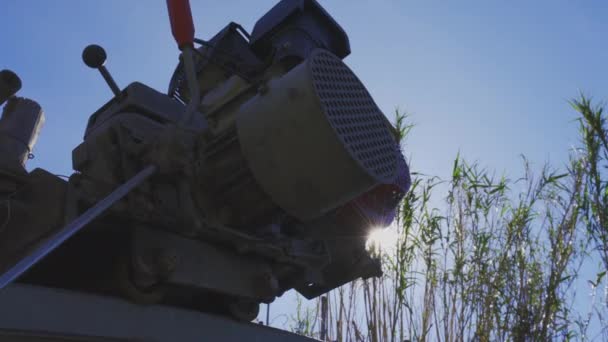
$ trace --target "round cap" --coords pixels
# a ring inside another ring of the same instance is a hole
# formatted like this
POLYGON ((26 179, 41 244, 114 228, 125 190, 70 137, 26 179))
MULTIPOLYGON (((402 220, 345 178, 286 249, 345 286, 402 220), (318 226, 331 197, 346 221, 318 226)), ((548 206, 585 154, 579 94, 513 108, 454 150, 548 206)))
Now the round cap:
POLYGON ((105 63, 107 56, 105 51, 102 47, 98 45, 93 44, 88 46, 84 49, 82 54, 82 58, 85 64, 90 67, 96 69, 102 67, 105 63))

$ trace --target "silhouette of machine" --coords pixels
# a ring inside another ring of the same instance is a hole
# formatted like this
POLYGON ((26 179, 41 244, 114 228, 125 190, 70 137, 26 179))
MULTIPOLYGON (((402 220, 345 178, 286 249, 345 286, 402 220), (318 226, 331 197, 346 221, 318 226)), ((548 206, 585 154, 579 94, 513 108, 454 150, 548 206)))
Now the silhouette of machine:
POLYGON ((99 70, 115 96, 90 116, 82 143, 73 150, 73 173, 67 181, 40 168, 27 172, 25 167, 45 118, 41 108, 35 101, 15 96, 22 83, 15 74, 4 69, 0 74, 0 104, 6 102, 0 124, 0 288, 14 281, 41 286, 110 295, 140 303, 154 303, 226 314, 248 322, 257 316, 259 303, 269 303, 291 288, 311 299, 357 278, 381 275, 380 261, 367 252, 365 242, 371 228, 388 226, 410 182, 408 169, 397 141, 397 134, 355 74, 342 60, 351 53, 347 34, 315 0, 282 0, 258 21, 250 34, 233 22, 207 41, 195 38, 188 1, 167 0, 173 33, 182 53, 166 94, 135 81, 121 90, 104 65, 107 53, 97 45, 86 46, 82 56, 86 65, 99 70))

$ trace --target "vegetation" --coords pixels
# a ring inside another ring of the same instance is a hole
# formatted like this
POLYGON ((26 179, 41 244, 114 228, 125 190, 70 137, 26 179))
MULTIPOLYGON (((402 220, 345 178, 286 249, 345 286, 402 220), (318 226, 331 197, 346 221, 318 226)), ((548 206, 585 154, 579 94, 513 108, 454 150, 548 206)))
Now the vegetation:
MULTIPOLYGON (((469 163, 457 155, 450 180, 445 180, 414 173, 412 188, 401 204, 395 228, 397 235, 393 247, 382 251, 385 275, 381 278, 353 282, 328 294, 329 303, 327 341, 485 341, 608 340, 606 273, 608 265, 608 129, 603 108, 592 105, 590 99, 582 96, 570 103, 579 115, 580 145, 571 151, 568 164, 557 169, 547 165, 535 172, 523 158, 523 176, 517 179, 496 176, 476 163, 469 163), (437 193, 447 194, 440 201, 435 197, 437 193)), ((320 314, 318 308, 308 308, 298 305, 298 314, 292 318, 297 331, 319 338, 320 314)), ((405 114, 397 112, 397 124, 405 139, 411 127, 404 125, 405 114)))

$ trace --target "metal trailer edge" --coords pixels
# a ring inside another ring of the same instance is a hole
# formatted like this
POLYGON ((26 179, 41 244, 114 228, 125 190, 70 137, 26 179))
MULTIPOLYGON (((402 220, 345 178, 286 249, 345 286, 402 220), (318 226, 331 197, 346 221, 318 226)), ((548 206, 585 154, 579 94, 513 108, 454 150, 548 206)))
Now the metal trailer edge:
POLYGON ((131 341, 146 342, 236 341, 291 342, 312 342, 317 340, 274 328, 252 323, 241 323, 233 320, 204 313, 160 305, 144 306, 131 303, 120 299, 52 288, 20 284, 12 284, 0 291, 0 341, 23 342, 62 342, 66 341, 101 342, 131 341))

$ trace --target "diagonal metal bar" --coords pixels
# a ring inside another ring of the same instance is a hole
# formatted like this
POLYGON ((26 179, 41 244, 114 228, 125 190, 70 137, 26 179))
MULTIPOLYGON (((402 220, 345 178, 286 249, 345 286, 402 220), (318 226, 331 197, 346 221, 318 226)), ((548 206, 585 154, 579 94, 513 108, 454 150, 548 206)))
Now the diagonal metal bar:
POLYGON ((157 171, 156 166, 151 165, 146 167, 128 181, 117 188, 110 194, 94 205, 73 221, 48 239, 34 251, 22 259, 0 276, 0 289, 4 288, 68 239, 83 228, 139 185, 157 171))

